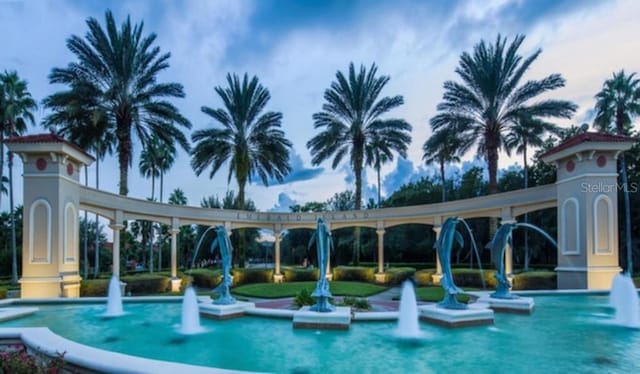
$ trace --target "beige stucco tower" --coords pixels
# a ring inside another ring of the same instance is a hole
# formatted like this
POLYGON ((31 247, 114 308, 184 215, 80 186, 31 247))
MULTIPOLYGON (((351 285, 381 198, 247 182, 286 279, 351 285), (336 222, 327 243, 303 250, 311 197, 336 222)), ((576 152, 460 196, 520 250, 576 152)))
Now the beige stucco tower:
POLYGON ((82 166, 90 164, 95 160, 83 151, 61 138, 52 134, 42 134, 6 140, 9 150, 20 156, 24 165, 23 255, 22 259, 21 298, 52 297, 78 297, 80 284, 79 267, 79 173, 82 166))
MULTIPOLYGON (((637 140, 629 137, 598 133, 583 133, 564 142, 542 155, 541 160, 557 165, 557 180, 558 264, 556 269, 559 289, 610 289, 613 276, 620 272, 618 257, 618 190, 626 187, 619 184, 616 163, 618 156, 624 151, 629 149, 637 140)), ((633 192, 633 186, 627 186, 629 192, 633 192)))

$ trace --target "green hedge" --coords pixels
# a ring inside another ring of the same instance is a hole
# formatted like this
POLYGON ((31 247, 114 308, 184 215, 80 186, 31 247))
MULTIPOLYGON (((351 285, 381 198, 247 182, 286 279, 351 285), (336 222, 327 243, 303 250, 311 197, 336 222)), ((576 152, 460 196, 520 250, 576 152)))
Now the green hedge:
POLYGON ((108 291, 109 279, 92 279, 88 280, 81 280, 80 295, 82 297, 103 297, 107 296, 108 291))
POLYGON ((319 272, 317 268, 312 269, 296 267, 286 267, 281 270, 286 282, 316 281, 318 280, 318 276, 319 272))
POLYGON ((170 288, 170 279, 162 275, 150 274, 144 274, 146 275, 126 276, 121 278, 122 282, 126 283, 126 293, 134 295, 147 295, 167 292, 170 288))
POLYGON ((495 272, 494 270, 483 270, 481 274, 479 269, 459 269, 453 269, 452 273, 454 281, 457 286, 462 287, 482 288, 483 286, 482 281, 484 276, 485 288, 495 288, 496 285, 495 272))
POLYGON ((399 285, 405 280, 411 277, 416 273, 416 269, 411 267, 399 267, 397 268, 390 268, 385 271, 384 275, 384 279, 383 283, 387 285, 399 285))
MULTIPOLYGON (((549 271, 534 271, 515 274, 512 284, 514 290, 528 290, 557 289, 557 277, 555 272, 549 271)), ((482 278, 478 269, 453 269, 453 278, 457 286, 461 287, 482 288, 482 278)), ((483 270, 483 274, 486 288, 493 289, 496 287, 495 269, 483 270)))
POLYGON ((375 268, 370 267, 342 266, 338 266, 333 269, 333 280, 344 281, 354 281, 369 282, 374 282, 375 278, 375 268))
POLYGON ((197 287, 212 289, 216 287, 221 283, 222 279, 221 271, 202 268, 194 269, 187 272, 187 275, 192 278, 192 283, 197 287))
POLYGON ((414 275, 415 282, 417 287, 421 287, 428 286, 432 285, 432 276, 436 273, 436 269, 424 269, 422 270, 416 271, 414 275))
POLYGON ((0 288, 0 299, 5 299, 7 296, 7 289, 5 288, 0 288))
MULTIPOLYGON (((385 262, 384 265, 389 268, 410 267, 418 270, 434 268, 436 267, 436 264, 432 262, 385 262)), ((369 267, 373 267, 377 269, 378 263, 376 262, 360 262, 360 266, 369 267)))
POLYGON ((232 268, 233 281, 233 285, 236 286, 247 284, 260 283, 269 283, 273 282, 273 269, 263 269, 241 268, 232 268))
POLYGON ((513 290, 529 290, 552 289, 557 289, 557 276, 556 272, 548 271, 535 271, 533 272, 529 272, 517 274, 513 280, 513 290))

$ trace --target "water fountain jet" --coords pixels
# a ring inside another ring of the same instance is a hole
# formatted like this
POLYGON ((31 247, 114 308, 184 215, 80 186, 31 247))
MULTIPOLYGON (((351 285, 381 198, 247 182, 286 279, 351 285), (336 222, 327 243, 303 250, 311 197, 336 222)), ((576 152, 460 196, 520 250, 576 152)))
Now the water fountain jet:
POLYGON ((122 298, 119 278, 114 274, 111 278, 109 283, 107 305, 107 311, 101 316, 106 317, 116 317, 121 316, 125 314, 123 310, 122 302, 122 298))
POLYGON ((186 290, 183 298, 181 320, 181 325, 176 331, 181 334, 188 335, 197 334, 205 331, 205 329, 201 327, 199 313, 197 297, 196 293, 192 286, 188 286, 186 290))
POLYGON ((638 292, 632 279, 627 273, 623 274, 618 274, 614 277, 609 297, 609 305, 615 309, 615 315, 612 323, 627 327, 640 328, 640 312, 638 292))
POLYGON ((407 280, 403 284, 400 302, 398 318, 398 324, 394 336, 405 339, 411 339, 420 338, 424 335, 421 331, 419 326, 418 307, 414 287, 411 281, 407 280))

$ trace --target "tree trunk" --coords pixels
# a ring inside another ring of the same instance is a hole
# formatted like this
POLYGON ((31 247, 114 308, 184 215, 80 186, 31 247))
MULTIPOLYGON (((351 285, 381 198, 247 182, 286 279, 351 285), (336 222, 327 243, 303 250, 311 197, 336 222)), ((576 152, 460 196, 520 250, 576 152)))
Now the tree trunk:
POLYGON ((378 189, 377 194, 378 192, 377 206, 378 210, 380 208, 381 198, 381 189, 380 191, 381 185, 380 168, 379 164, 377 168, 376 167, 377 173, 377 185, 378 189))
POLYGON ((445 175, 444 160, 441 160, 440 163, 440 169, 442 188, 442 202, 446 202, 446 193, 445 188, 446 190, 445 175))
MULTIPOLYGON (((238 267, 243 268, 245 267, 246 257, 246 246, 245 229, 238 229, 238 248, 236 248, 238 264, 237 262, 238 267)), ((238 181, 239 192, 238 193, 238 206, 239 210, 245 210, 245 190, 246 182, 242 181, 238 181)))
MULTIPOLYGON (((94 264, 95 268, 94 269, 94 278, 98 278, 99 272, 99 260, 100 256, 99 239, 99 216, 96 212, 95 219, 95 245, 94 264)), ((100 188, 99 187, 99 157, 97 154, 96 161, 96 189, 100 188)))
POLYGON ((13 154, 10 152, 8 152, 9 185, 10 216, 11 228, 11 237, 12 259, 12 284, 17 286, 18 282, 18 276, 17 253, 16 233, 15 220, 14 204, 13 191, 13 177, 12 173, 13 161, 13 154))
MULTIPOLYGON (((4 124, 0 123, 0 189, 1 187, 2 179, 4 175, 3 173, 4 171, 4 124)), ((0 192, 0 205, 1 207, 2 193, 2 192, 0 192)))
POLYGON ((126 127, 129 122, 126 119, 118 118, 117 123, 116 135, 118 143, 118 156, 120 177, 119 184, 119 195, 128 196, 128 169, 130 165, 131 149, 131 139, 130 130, 126 127))
POLYGON ((161 170, 160 175, 160 203, 164 202, 163 201, 163 173, 161 170))
MULTIPOLYGON (((529 271, 529 264, 530 258, 528 242, 528 232, 525 228, 524 233, 524 264, 523 268, 524 272, 529 271)), ((524 172, 524 190, 528 189, 528 172, 527 149, 527 144, 528 143, 524 142, 523 156, 524 172)), ((528 215, 529 214, 525 213, 524 218, 524 222, 528 224, 528 215)))
MULTIPOLYGON (((355 195, 355 210, 361 210, 362 206, 362 179, 363 159, 362 152, 359 152, 354 163, 354 168, 356 188, 355 195)), ((358 266, 360 258, 360 240, 361 228, 357 225, 354 230, 354 242, 352 258, 352 262, 354 266, 358 266)))
MULTIPOLYGON (((86 209, 84 212, 84 230, 83 253, 83 275, 84 279, 88 279, 88 269, 89 265, 88 256, 88 239, 89 241, 88 232, 88 213, 86 209)), ((89 166, 85 165, 85 186, 88 187, 88 167, 89 166)))
POLYGON ((153 253, 153 242, 152 238, 153 234, 153 222, 151 221, 147 221, 149 222, 148 231, 149 251, 149 272, 153 274, 153 266, 154 268, 153 262, 154 258, 153 253))
MULTIPOLYGON (((497 193, 497 181, 498 155, 498 140, 492 139, 489 136, 486 142, 486 146, 488 169, 489 178, 488 191, 489 195, 497 193)), ((489 237, 492 238, 497 230, 497 219, 494 217, 489 217, 489 237)))
MULTIPOLYGON (((625 158, 625 154, 622 152, 621 159, 622 179, 624 204, 625 210, 625 245, 627 253, 627 267, 626 272, 630 277, 633 276, 632 250, 631 233, 630 207, 628 183, 628 178, 625 158)), ((618 108, 616 114, 616 130, 619 135, 624 135, 624 111, 620 108, 618 108)))

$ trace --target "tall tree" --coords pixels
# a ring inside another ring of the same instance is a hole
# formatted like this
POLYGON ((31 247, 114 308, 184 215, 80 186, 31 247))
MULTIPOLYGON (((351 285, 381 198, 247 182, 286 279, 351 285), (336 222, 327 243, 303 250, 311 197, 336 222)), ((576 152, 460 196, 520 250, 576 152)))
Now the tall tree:
MULTIPOLYGON (((523 117, 518 120, 516 125, 512 126, 509 133, 506 134, 505 141, 505 147, 509 155, 511 151, 515 150, 516 154, 523 154, 524 180, 524 189, 527 189, 529 185, 528 168, 528 156, 527 154, 529 147, 541 147, 544 143, 545 136, 549 134, 558 134, 560 131, 558 127, 550 123, 529 117, 523 117)), ((528 271, 530 258, 528 242, 528 230, 523 230, 524 240, 524 271, 528 271)), ((525 213, 523 222, 528 223, 528 214, 525 213)))
MULTIPOLYGON (((213 127, 195 131, 192 135, 192 140, 195 144, 192 154, 191 165, 198 176, 210 166, 210 179, 216 174, 225 162, 229 163, 228 183, 234 175, 238 186, 238 209, 245 210, 245 187, 256 175, 267 186, 270 177, 281 182, 290 171, 289 154, 292 144, 285 136, 281 129, 282 113, 270 111, 263 113, 270 98, 269 90, 262 86, 256 76, 251 78, 245 73, 242 79, 236 74, 227 74, 227 87, 215 86, 215 91, 223 101, 223 108, 214 109, 206 106, 201 107, 202 112, 213 118, 220 127, 213 127)), ((242 241, 237 251, 240 266, 244 266, 246 249, 242 241)), ((240 236, 244 241, 244 236, 241 232, 240 236)))
POLYGON ((380 208, 381 198, 381 172, 380 170, 383 164, 393 161, 394 158, 393 151, 397 151, 401 157, 406 158, 407 154, 408 143, 410 142, 410 136, 406 142, 401 138, 394 138, 384 137, 377 134, 374 134, 372 142, 365 147, 366 160, 366 164, 373 167, 376 171, 377 179, 377 208, 380 208))
MULTIPOLYGON (((615 132, 621 135, 630 135, 633 118, 640 115, 640 80, 635 77, 635 73, 627 74, 622 69, 619 73, 614 73, 612 77, 604 82, 602 90, 596 96, 596 117, 594 123, 601 131, 610 132, 615 132)), ((625 240, 627 255, 627 266, 626 273, 631 277, 633 269, 632 254, 630 207, 628 185, 627 170, 624 153, 620 159, 621 165, 623 189, 623 194, 625 210, 625 240)))
MULTIPOLYGON (((3 147, 0 150, 0 169, 1 171, 4 167, 3 150, 5 137, 11 137, 23 134, 27 128, 27 123, 35 124, 34 117, 32 111, 36 110, 37 106, 27 88, 27 82, 19 78, 18 74, 14 71, 10 72, 5 71, 0 77, 0 145, 3 147)), ((9 189, 10 211, 10 217, 12 228, 11 237, 12 259, 12 284, 17 284, 18 280, 17 269, 17 252, 13 187, 13 153, 8 152, 9 189)), ((0 170, 0 179, 1 180, 3 176, 0 170)))
MULTIPOLYGON (((373 63, 368 71, 363 64, 357 72, 354 63, 350 63, 347 77, 340 70, 336 74, 336 79, 324 93, 325 102, 322 107, 322 111, 313 115, 314 128, 322 130, 307 142, 307 146, 310 150, 313 164, 317 165, 333 157, 332 168, 336 168, 345 156, 349 155, 349 162, 355 175, 355 207, 358 211, 362 206, 362 174, 366 161, 366 151, 377 138, 383 139, 389 145, 389 149, 404 153, 411 140, 411 125, 402 119, 380 119, 384 114, 403 104, 403 98, 399 95, 392 97, 380 97, 381 91, 391 78, 387 76, 377 76, 377 67, 373 63)), ((358 233, 356 233, 353 261, 355 265, 359 263, 358 233)))
POLYGON ((442 202, 446 202, 445 164, 447 163, 460 161, 459 155, 465 153, 472 144, 472 142, 463 140, 452 128, 442 128, 431 135, 425 142, 423 146, 423 159, 427 165, 434 163, 438 164, 440 173, 440 177, 442 185, 442 202))
MULTIPOLYGON (((43 121, 44 127, 65 138, 90 153, 94 153, 96 160, 96 179, 95 188, 99 188, 99 169, 100 162, 108 154, 112 154, 116 139, 114 130, 111 126, 108 109, 103 103, 100 91, 95 85, 79 76, 69 77, 69 89, 52 94, 43 100, 43 105, 51 110, 51 114, 47 115, 43 121)), ((94 278, 98 276, 99 272, 100 252, 99 254, 100 243, 97 235, 94 244, 96 249, 94 260, 94 278)), ((96 212, 95 219, 95 231, 99 231, 99 216, 96 212)), ((88 237, 88 226, 85 226, 85 238, 88 237)), ((85 240, 85 254, 87 253, 87 240, 85 240)), ((85 271, 88 262, 85 255, 85 271)), ((88 181, 85 176, 85 182, 88 186, 88 181)))
POLYGON ((444 85, 443 101, 437 105, 438 114, 429 121, 434 130, 451 126, 462 138, 475 140, 479 153, 483 154, 488 165, 489 177, 488 192, 492 194, 497 192, 497 175, 499 150, 504 147, 504 137, 513 127, 518 125, 520 118, 540 119, 553 117, 570 118, 576 109, 576 105, 565 100, 542 99, 532 103, 531 100, 551 91, 564 86, 565 80, 558 74, 552 74, 539 80, 531 80, 521 83, 525 73, 541 53, 540 49, 524 59, 519 55, 518 50, 524 40, 524 35, 517 35, 511 43, 507 45, 507 39, 498 35, 494 44, 488 44, 483 40, 474 47, 473 54, 465 52, 460 57, 459 65, 455 70, 462 82, 446 81, 444 85))
POLYGON ((131 165, 133 150, 134 136, 138 138, 144 146, 154 133, 168 143, 175 142, 188 151, 190 146, 181 128, 190 128, 191 124, 167 98, 181 98, 185 96, 182 85, 175 83, 157 83, 157 76, 169 67, 170 53, 161 54, 159 47, 153 46, 157 34, 143 35, 143 22, 133 25, 128 16, 119 29, 110 10, 105 13, 105 25, 104 30, 94 17, 87 20, 89 30, 84 39, 74 35, 67 40, 67 46, 77 59, 65 68, 54 68, 49 76, 50 82, 69 85, 73 89, 76 82, 82 82, 91 86, 95 96, 108 115, 109 124, 115 135, 120 173, 119 194, 128 195, 128 170, 131 165))

